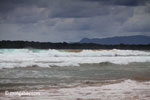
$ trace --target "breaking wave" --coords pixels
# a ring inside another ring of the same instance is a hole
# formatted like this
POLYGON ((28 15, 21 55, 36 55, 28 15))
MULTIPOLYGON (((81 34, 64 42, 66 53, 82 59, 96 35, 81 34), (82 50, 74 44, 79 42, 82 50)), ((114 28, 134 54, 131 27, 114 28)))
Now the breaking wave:
POLYGON ((122 64, 126 64, 134 62, 150 62, 150 52, 145 51, 131 50, 120 50, 116 49, 110 50, 84 50, 76 52, 77 51, 63 50, 59 50, 51 49, 47 50, 33 49, 0 49, 0 68, 8 68, 21 67, 36 66, 41 67, 62 66, 80 66, 80 64, 90 64, 105 63, 122 64))

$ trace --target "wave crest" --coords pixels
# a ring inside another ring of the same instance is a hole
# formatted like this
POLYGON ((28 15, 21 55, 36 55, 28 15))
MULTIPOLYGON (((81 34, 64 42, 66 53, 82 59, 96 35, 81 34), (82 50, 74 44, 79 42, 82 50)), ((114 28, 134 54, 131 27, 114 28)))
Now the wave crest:
POLYGON ((37 66, 42 67, 61 66, 80 66, 80 64, 95 64, 100 63, 105 64, 109 63, 118 64, 128 64, 134 62, 150 62, 150 52, 141 51, 133 50, 119 50, 115 49, 111 50, 83 50, 79 52, 74 52, 67 50, 59 50, 51 49, 47 50, 29 49, 0 49, 0 68, 11 68, 18 67, 37 66))

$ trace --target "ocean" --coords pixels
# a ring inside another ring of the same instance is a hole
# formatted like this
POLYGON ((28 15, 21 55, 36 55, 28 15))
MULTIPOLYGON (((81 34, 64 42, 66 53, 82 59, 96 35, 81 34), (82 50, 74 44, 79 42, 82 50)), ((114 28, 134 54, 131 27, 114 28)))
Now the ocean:
POLYGON ((128 50, 120 50, 116 49, 110 50, 67 50, 45 49, 0 49, 0 98, 6 100, 18 99, 21 100, 66 100, 150 100, 150 51, 128 50), (4 91, 34 91, 39 92, 42 94, 38 96, 6 96, 4 91))

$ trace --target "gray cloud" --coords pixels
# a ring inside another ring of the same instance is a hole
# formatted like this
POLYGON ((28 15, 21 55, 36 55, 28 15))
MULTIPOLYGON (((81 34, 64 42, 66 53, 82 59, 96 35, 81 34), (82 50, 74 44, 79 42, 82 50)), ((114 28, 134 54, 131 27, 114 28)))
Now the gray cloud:
POLYGON ((107 5, 116 5, 129 6, 133 6, 144 5, 148 2, 150 1, 148 0, 80 0, 83 1, 93 2, 97 2, 107 5))
POLYGON ((53 42, 64 41, 70 42, 79 40, 82 38, 87 37, 91 38, 98 37, 109 37, 113 36, 136 35, 138 34, 143 35, 150 35, 150 2, 147 0, 1 0, 0 3, 0 40, 22 40, 45 41, 49 41, 53 42))

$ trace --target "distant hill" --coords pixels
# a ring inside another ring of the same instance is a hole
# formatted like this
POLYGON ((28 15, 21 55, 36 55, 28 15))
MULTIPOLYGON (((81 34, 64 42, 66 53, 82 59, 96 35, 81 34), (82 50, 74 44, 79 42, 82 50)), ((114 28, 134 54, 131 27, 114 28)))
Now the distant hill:
POLYGON ((83 38, 81 41, 80 39, 80 43, 89 43, 104 44, 109 44, 107 45, 112 44, 150 44, 150 36, 138 35, 134 35, 136 36, 123 36, 117 37, 103 38, 92 38, 94 39, 83 38))

